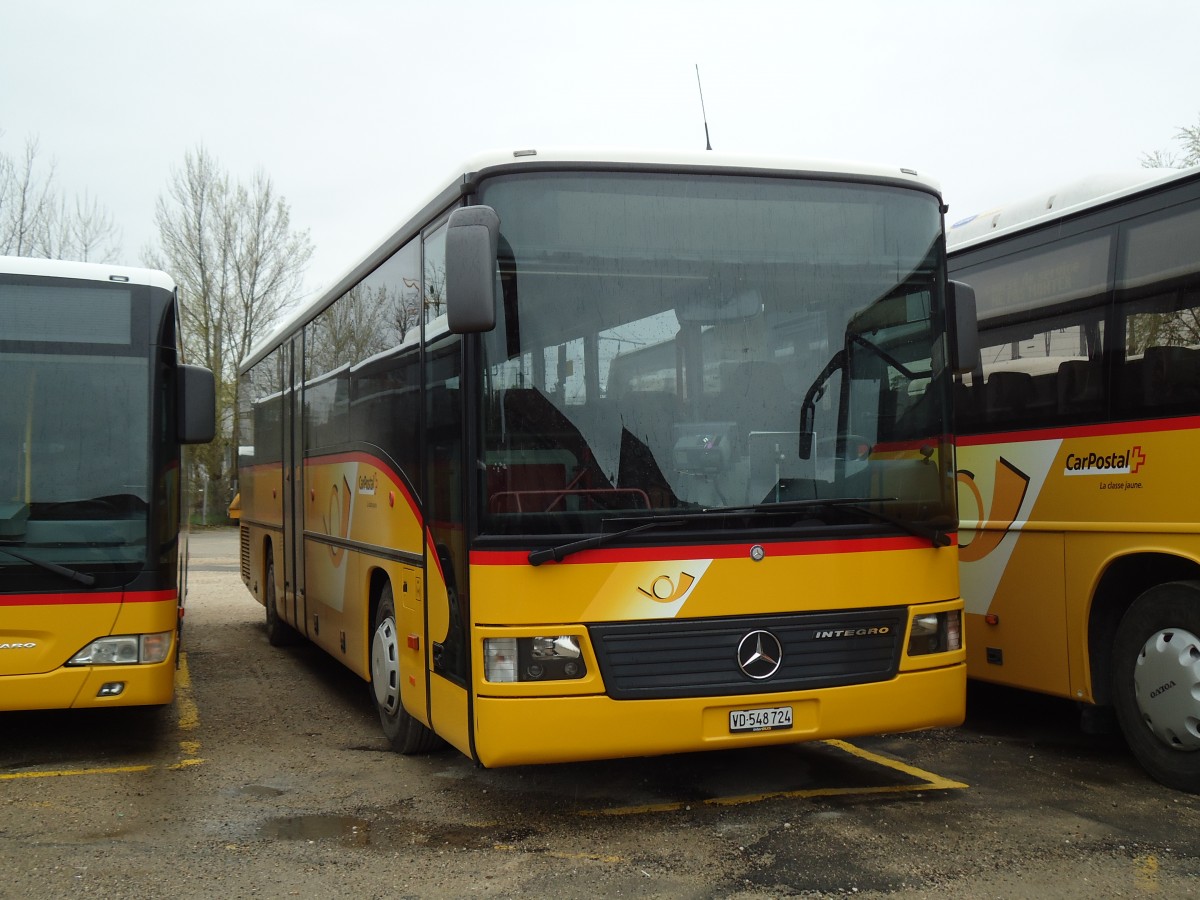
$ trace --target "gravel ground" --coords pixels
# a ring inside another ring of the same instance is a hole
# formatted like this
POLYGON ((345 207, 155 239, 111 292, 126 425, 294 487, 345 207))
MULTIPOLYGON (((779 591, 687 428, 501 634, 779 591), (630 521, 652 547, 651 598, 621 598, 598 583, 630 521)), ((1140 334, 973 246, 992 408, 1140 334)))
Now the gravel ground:
POLYGON ((158 712, 0 714, 0 897, 226 898, 491 896, 749 898, 781 897, 994 898, 1188 896, 1200 892, 1200 802, 1147 781, 1118 740, 1087 741, 1074 730, 1069 708, 1022 694, 983 694, 962 729, 758 751, 483 771, 455 751, 405 758, 387 751, 364 684, 313 647, 271 648, 265 639, 261 610, 238 578, 236 531, 195 534, 185 641, 187 669, 174 707, 158 712))

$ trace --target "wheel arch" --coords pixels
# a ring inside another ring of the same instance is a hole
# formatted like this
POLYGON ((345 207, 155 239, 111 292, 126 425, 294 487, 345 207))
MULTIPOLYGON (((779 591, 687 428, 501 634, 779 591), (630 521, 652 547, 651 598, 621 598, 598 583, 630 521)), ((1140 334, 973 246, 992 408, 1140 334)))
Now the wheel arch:
POLYGON ((267 573, 269 568, 274 565, 273 540, 271 534, 264 534, 261 539, 261 565, 260 563, 262 589, 259 598, 264 606, 274 598, 267 597, 267 588, 268 584, 267 573))
POLYGON ((1187 557, 1161 552, 1140 552, 1121 557, 1111 562, 1100 578, 1093 595, 1088 618, 1088 661, 1092 695, 1097 706, 1112 705, 1111 677, 1112 673, 1112 647, 1120 621, 1133 602, 1144 592, 1154 586, 1171 582, 1200 579, 1200 563, 1187 557))
POLYGON ((367 638, 367 645, 369 649, 374 624, 384 588, 389 584, 391 579, 385 569, 377 565, 369 569, 367 582, 368 600, 365 627, 367 638))

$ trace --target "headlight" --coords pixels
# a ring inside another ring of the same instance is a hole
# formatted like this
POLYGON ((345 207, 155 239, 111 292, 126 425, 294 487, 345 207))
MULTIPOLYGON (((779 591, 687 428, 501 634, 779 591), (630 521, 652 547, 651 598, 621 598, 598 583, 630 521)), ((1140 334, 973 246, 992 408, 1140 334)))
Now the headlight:
POLYGON ((913 617, 907 653, 912 656, 960 650, 962 646, 960 610, 919 615, 913 617))
POLYGON ((489 638, 484 640, 485 679, 490 682, 521 682, 580 679, 587 673, 577 638, 568 634, 550 637, 512 638, 489 638))
POLYGON ((68 661, 67 665, 81 666, 88 665, 124 665, 158 663, 163 662, 170 652, 173 631, 149 634, 113 636, 97 639, 79 651, 68 661))

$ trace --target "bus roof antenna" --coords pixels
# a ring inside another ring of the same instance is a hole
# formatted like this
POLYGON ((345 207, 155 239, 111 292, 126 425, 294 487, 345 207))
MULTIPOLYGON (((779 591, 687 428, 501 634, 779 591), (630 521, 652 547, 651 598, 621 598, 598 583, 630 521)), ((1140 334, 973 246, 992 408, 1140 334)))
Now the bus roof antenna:
POLYGON ((707 121, 705 108, 698 64, 695 64, 696 73, 702 111, 702 116, 704 123, 704 127, 706 139, 706 150, 712 151, 711 142, 709 138, 709 131, 707 121))

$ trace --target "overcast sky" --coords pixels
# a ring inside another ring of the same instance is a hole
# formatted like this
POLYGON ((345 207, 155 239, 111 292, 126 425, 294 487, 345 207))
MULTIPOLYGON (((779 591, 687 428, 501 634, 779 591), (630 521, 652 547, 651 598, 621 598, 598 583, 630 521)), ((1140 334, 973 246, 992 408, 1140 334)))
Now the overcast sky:
POLYGON ((737 0, 733 2, 408 0, 0 0, 0 150, 19 157, 27 137, 38 138, 43 162, 55 162, 57 185, 69 195, 86 190, 110 210, 122 231, 122 261, 138 265, 155 238, 153 207, 189 150, 203 145, 231 177, 247 180, 260 168, 290 204, 295 228, 308 229, 315 248, 307 285, 311 292, 334 280, 470 157, 483 150, 592 145, 703 150, 704 134, 695 67, 699 63, 712 146, 729 152, 857 160, 909 167, 940 181, 952 221, 1091 173, 1136 170, 1142 153, 1173 148, 1178 128, 1200 123, 1200 4, 1194 0, 878 0, 737 0))

